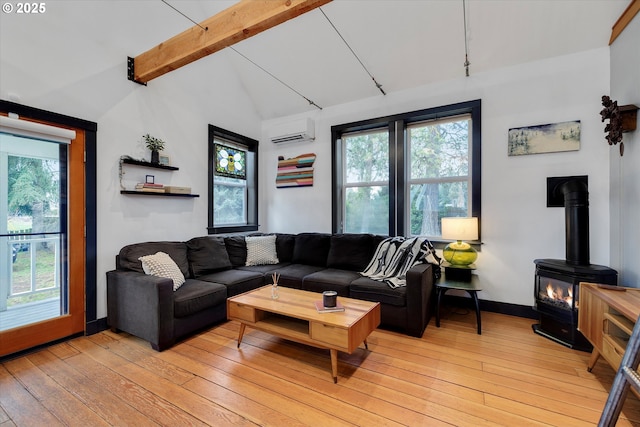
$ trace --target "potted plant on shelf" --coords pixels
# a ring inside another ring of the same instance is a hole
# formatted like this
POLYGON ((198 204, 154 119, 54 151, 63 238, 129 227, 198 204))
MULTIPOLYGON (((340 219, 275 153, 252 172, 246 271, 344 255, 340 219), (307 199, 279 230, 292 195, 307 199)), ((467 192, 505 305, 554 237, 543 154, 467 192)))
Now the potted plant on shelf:
POLYGON ((150 134, 145 134, 143 138, 147 148, 151 151, 151 163, 159 164, 159 151, 163 150, 165 145, 165 141, 161 140, 161 139, 150 136, 150 134))

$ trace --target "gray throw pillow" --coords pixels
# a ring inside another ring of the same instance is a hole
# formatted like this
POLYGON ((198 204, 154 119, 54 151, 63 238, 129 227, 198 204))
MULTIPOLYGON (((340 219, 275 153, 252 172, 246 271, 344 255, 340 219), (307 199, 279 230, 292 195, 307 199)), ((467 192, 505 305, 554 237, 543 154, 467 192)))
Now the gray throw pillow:
POLYGON ((189 264, 187 256, 187 247, 184 242, 166 241, 160 241, 156 242, 145 242, 128 245, 122 248, 119 253, 119 260, 120 268, 127 270, 131 270, 144 273, 141 262, 139 258, 143 256, 154 254, 158 252, 163 252, 169 255, 172 260, 177 264, 185 278, 190 278, 189 264))
POLYGON ((247 253, 246 266, 278 264, 279 262, 276 249, 276 235, 268 235, 266 236, 248 236, 244 239, 246 240, 247 253))
POLYGON ((171 279, 173 282, 173 291, 175 291, 185 283, 185 279, 177 264, 172 259, 169 255, 163 252, 157 252, 156 254, 143 256, 139 258, 141 262, 145 274, 171 279))

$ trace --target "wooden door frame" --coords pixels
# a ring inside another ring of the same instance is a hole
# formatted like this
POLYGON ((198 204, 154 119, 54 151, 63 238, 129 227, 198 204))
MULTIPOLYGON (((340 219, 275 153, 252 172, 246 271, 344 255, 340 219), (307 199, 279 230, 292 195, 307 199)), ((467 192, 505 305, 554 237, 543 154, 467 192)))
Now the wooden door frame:
POLYGON ((96 304, 96 186, 96 138, 97 124, 83 120, 7 101, 0 100, 0 114, 15 113, 24 119, 42 122, 75 130, 77 135, 70 146, 68 157, 68 198, 69 202, 68 235, 69 246, 84 248, 80 252, 76 251, 69 258, 69 295, 74 296, 69 302, 69 312, 75 314, 61 316, 57 318, 6 331, 0 333, 0 357, 26 350, 30 348, 80 334, 97 333, 96 304))

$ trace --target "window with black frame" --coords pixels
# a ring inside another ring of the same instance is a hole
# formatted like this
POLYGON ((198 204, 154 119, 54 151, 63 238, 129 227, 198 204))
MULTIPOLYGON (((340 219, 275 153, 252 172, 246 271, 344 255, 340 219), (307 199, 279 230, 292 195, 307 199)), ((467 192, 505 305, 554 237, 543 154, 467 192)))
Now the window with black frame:
POLYGON ((255 231, 258 227, 257 221, 258 215, 257 197, 258 179, 258 141, 223 129, 209 124, 209 203, 208 234, 214 234, 249 231, 255 231))
POLYGON ((333 159, 333 231, 340 233, 368 233, 388 235, 425 236, 433 240, 441 240, 441 218, 446 217, 480 217, 481 165, 480 100, 467 102, 332 127, 333 159))

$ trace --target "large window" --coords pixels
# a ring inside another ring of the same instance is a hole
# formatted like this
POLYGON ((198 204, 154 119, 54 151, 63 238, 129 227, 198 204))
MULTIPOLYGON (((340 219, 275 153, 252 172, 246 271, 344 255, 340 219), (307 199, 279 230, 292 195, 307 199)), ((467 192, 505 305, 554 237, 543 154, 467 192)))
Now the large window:
POLYGON ((209 221, 208 232, 211 234, 257 230, 257 179, 258 173, 257 158, 258 142, 254 140, 214 126, 209 125, 209 221))
POLYGON ((419 234, 437 241, 441 238, 440 220, 445 216, 480 216, 480 100, 332 127, 333 151, 333 232, 340 232, 414 236, 419 234))
POLYGON ((388 132, 376 130, 344 135, 344 162, 343 167, 345 172, 344 193, 344 232, 351 233, 358 233, 369 232, 377 234, 387 234, 389 217, 387 207, 389 203, 389 155, 388 132))

